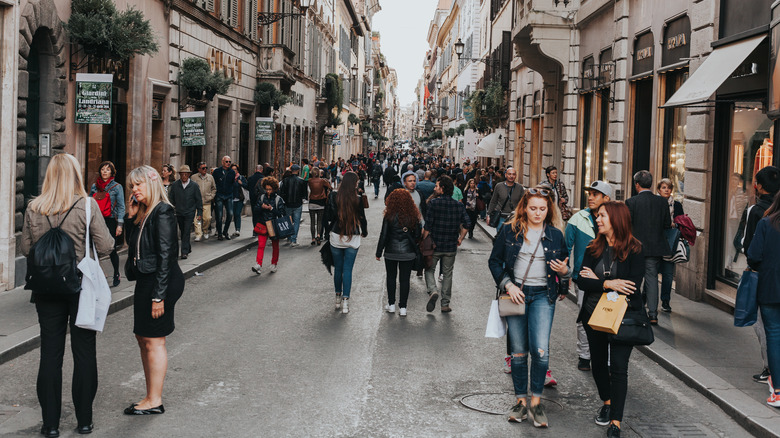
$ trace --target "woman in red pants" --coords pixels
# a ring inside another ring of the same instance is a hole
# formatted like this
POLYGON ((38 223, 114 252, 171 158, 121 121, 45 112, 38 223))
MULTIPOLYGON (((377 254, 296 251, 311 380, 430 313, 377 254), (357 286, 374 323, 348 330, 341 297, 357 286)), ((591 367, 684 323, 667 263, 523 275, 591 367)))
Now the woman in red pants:
POLYGON ((266 244, 269 237, 271 238, 273 248, 270 271, 272 273, 276 272, 279 256, 279 240, 277 236, 269 236, 269 232, 273 234, 273 230, 269 230, 265 225, 276 218, 287 215, 285 204, 282 198, 278 193, 279 187, 279 183, 277 179, 269 176, 263 179, 261 185, 265 193, 261 194, 258 199, 257 204, 253 207, 259 215, 260 221, 255 227, 255 231, 258 235, 258 246, 256 264, 252 267, 252 271, 259 275, 261 274, 266 244))

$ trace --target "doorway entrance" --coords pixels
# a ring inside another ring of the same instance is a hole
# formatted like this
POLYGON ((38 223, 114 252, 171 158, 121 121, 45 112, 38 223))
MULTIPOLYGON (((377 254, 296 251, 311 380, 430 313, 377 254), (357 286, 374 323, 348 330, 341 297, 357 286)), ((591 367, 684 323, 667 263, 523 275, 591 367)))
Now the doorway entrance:
POLYGON ((639 80, 634 83, 634 119, 632 175, 641 170, 650 170, 651 134, 652 136, 651 121, 652 118, 646 115, 652 114, 653 108, 652 96, 653 90, 653 81, 651 76, 650 78, 639 80))

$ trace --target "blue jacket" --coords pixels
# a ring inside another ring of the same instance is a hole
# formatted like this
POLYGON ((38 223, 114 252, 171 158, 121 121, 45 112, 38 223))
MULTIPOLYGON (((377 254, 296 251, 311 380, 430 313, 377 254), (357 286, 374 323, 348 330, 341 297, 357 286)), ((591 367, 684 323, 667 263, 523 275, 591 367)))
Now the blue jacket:
POLYGON ((597 228, 592 216, 590 209, 586 208, 573 215, 569 220, 565 230, 565 234, 566 246, 569 253, 572 254, 573 266, 572 278, 576 281, 581 270, 586 248, 595 237, 597 228))
MULTIPOLYGON (((111 201, 111 209, 112 213, 110 217, 115 218, 120 226, 124 223, 125 211, 125 206, 124 193, 120 184, 113 180, 107 187, 107 191, 111 201)), ((92 184, 90 192, 90 198, 97 192, 97 187, 95 183, 92 184)))
MULTIPOLYGON (((512 227, 507 225, 502 227, 496 236, 488 263, 492 275, 498 288, 504 291, 507 283, 523 280, 514 278, 514 265, 524 241, 523 235, 516 237, 512 227)), ((565 244, 562 232, 553 226, 546 226, 542 243, 547 263, 547 276, 548 298, 552 303, 560 295, 568 293, 570 275, 561 276, 551 268, 549 262, 556 259, 563 261, 568 257, 568 250, 565 244)))
POLYGON ((749 266, 758 272, 757 299, 758 304, 780 304, 780 232, 772 224, 769 217, 765 217, 759 221, 751 243, 748 249, 747 256, 749 266))
POLYGON ((217 190, 216 197, 223 199, 231 199, 234 193, 235 172, 229 168, 227 170, 223 167, 219 167, 212 172, 217 190))

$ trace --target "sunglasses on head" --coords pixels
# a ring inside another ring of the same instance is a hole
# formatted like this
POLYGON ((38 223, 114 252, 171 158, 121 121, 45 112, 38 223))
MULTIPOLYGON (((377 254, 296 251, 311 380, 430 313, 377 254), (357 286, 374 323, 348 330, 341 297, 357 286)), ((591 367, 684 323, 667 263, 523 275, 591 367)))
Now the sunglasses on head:
POLYGON ((545 197, 549 196, 551 192, 547 189, 543 189, 529 188, 528 191, 531 195, 538 195, 545 196, 545 197))

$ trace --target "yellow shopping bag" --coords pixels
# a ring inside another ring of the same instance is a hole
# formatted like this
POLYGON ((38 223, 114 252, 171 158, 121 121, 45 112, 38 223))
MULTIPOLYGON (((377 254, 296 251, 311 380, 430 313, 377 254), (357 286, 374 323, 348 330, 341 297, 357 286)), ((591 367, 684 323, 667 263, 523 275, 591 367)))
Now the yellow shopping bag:
POLYGON ((600 331, 612 334, 617 334, 622 322, 628 306, 626 297, 615 292, 603 293, 588 323, 594 330, 600 331))

